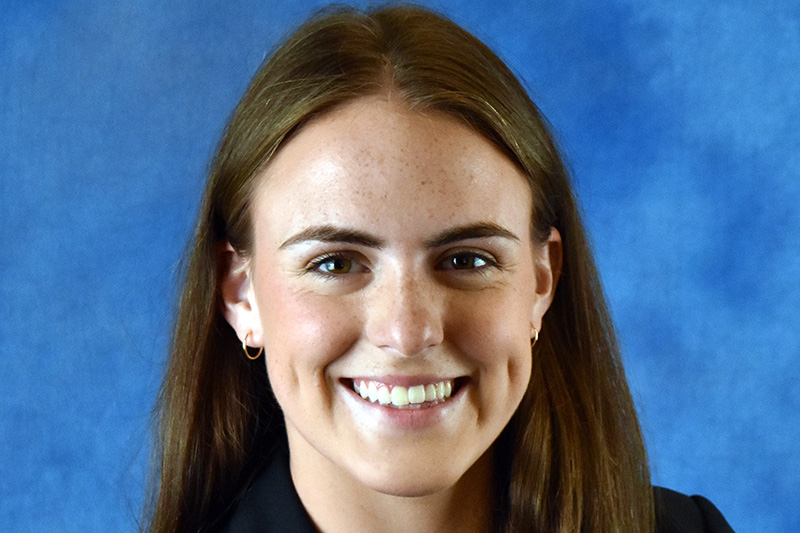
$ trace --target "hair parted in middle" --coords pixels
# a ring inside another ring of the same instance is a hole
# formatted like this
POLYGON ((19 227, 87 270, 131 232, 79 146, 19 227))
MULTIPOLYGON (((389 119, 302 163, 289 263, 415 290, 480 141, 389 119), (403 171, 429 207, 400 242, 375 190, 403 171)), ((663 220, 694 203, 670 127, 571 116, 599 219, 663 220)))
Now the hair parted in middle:
POLYGON ((171 357, 159 404, 160 482, 153 512, 153 531, 195 531, 222 515, 284 428, 263 367, 253 367, 242 355, 241 343, 221 314, 219 249, 227 241, 244 258, 253 250, 253 216, 250 205, 260 176, 282 145, 308 122, 361 97, 381 95, 403 102, 410 110, 453 116, 499 147, 528 179, 533 199, 532 238, 545 243, 552 227, 560 232, 564 246, 561 279, 533 352, 533 373, 522 403, 496 445, 496 480, 500 502, 495 518, 496 531, 653 531, 653 507, 647 461, 640 429, 622 368, 611 322, 565 168, 541 114, 513 73, 486 45, 446 18, 415 7, 391 7, 365 12, 343 7, 324 11, 297 30, 258 71, 232 117, 214 159, 186 269, 186 279, 174 331, 171 357))

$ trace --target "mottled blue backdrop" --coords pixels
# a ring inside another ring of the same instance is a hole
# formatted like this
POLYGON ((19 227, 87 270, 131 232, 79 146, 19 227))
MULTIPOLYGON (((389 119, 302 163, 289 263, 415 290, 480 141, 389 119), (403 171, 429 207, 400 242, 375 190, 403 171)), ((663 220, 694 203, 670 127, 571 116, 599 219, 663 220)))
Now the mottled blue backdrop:
MULTIPOLYGON (((622 342, 631 385, 639 407, 657 483, 712 498, 738 531, 800 532, 800 386, 798 315, 800 311, 800 6, 796 1, 562 1, 428 1, 483 38, 519 73, 554 126, 570 162, 622 342)), ((162 372, 176 283, 176 266, 191 228, 209 158, 225 120, 268 50, 321 2, 258 1, 9 1, 0 6, 0 516, 0 531, 134 531, 137 527, 148 452, 149 413, 162 372)))

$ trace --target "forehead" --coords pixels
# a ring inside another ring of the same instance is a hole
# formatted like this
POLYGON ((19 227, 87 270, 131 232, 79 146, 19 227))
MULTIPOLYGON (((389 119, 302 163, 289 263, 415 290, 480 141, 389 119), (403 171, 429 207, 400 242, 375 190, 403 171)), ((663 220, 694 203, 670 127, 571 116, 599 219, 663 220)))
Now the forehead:
POLYGON ((394 230, 404 233, 430 225, 457 225, 480 221, 528 227, 531 215, 531 196, 527 180, 514 164, 493 144, 457 120, 441 114, 425 114, 408 109, 404 104, 375 97, 357 100, 308 124, 280 150, 259 179, 254 205, 256 233, 285 233, 316 224, 340 224, 350 226, 375 226, 389 237, 394 230))

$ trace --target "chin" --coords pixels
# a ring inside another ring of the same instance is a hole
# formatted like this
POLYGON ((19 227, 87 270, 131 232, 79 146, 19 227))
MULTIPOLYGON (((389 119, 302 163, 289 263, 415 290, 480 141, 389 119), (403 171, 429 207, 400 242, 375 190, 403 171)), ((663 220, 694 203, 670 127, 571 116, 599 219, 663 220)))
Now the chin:
POLYGON ((439 458, 433 461, 406 459, 399 460, 391 465, 386 462, 374 463, 367 465, 361 464, 356 471, 351 471, 358 482, 376 492, 393 496, 414 498, 427 496, 445 491, 454 487, 466 476, 471 469, 471 465, 460 465, 464 468, 458 468, 458 462, 450 458, 439 458))
POLYGON ((416 477, 405 476, 409 479, 392 479, 384 478, 363 480, 362 482, 373 490, 377 492, 391 496, 413 498, 427 496, 441 492, 455 485, 456 480, 448 479, 435 480, 429 479, 420 479, 416 477))

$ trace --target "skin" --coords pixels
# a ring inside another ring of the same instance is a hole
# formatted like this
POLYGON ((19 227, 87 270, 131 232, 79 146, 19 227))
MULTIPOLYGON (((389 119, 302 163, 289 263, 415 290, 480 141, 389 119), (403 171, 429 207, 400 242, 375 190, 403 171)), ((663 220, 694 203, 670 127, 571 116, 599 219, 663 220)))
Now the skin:
POLYGON ((449 116, 413 111, 392 97, 361 98, 308 124, 279 151, 261 177, 253 203, 255 246, 250 257, 240 257, 227 245, 223 259, 229 266, 222 288, 226 317, 239 336, 254 347, 264 346, 267 371, 277 399, 285 415, 293 480, 302 502, 321 531, 485 531, 491 504, 491 447, 521 401, 531 376, 531 339, 552 300, 560 262, 560 237, 554 228, 547 243, 532 243, 530 229, 532 206, 528 182, 513 163, 488 141, 449 116), (456 386, 453 396, 442 404, 410 412, 370 403, 352 391, 352 377, 406 385, 454 378, 456 386))

